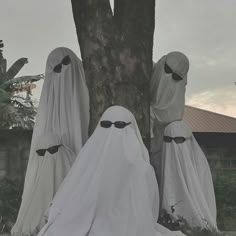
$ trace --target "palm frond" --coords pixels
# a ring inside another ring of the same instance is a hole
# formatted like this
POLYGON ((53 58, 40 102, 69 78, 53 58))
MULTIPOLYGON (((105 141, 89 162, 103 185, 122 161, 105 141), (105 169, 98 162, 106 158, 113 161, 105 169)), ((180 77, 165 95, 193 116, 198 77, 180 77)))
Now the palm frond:
POLYGON ((19 128, 28 129, 32 129, 34 124, 36 112, 36 107, 34 103, 31 99, 31 83, 38 81, 44 78, 43 74, 38 75, 22 76, 15 78, 17 74, 23 67, 28 62, 28 58, 21 58, 18 60, 7 70, 7 60, 3 56, 2 49, 4 45, 1 39, 0 41, 0 128, 8 129, 19 128), (16 95, 16 92, 20 92, 19 88, 27 92, 26 97, 22 95, 16 95))
POLYGON ((28 63, 28 59, 26 58, 21 58, 17 60, 8 70, 5 75, 5 78, 3 79, 8 80, 13 79, 16 75, 23 67, 24 65, 28 63))
POLYGON ((39 80, 43 78, 43 75, 41 74, 37 75, 25 76, 18 77, 11 79, 10 79, 1 84, 0 87, 5 88, 6 88, 11 85, 16 84, 14 83, 20 84, 24 82, 26 83, 39 81, 39 80))

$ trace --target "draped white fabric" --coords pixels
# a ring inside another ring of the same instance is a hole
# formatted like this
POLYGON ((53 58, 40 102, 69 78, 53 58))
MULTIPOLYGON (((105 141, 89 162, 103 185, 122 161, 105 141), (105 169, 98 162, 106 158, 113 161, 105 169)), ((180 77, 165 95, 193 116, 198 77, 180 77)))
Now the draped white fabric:
POLYGON ((179 52, 171 52, 165 56, 160 59, 154 67, 154 71, 152 77, 150 86, 151 98, 151 106, 152 116, 157 123, 163 124, 167 124, 173 121, 177 120, 181 120, 183 116, 185 100, 185 87, 187 83, 187 74, 189 67, 189 62, 186 56, 179 52), (183 79, 179 81, 174 80, 171 73, 166 73, 164 69, 166 63, 172 70, 175 73, 182 77, 183 79))
POLYGON ((155 170, 159 183, 160 181, 160 175, 159 177, 161 162, 161 151, 163 140, 163 133, 166 126, 168 123, 178 120, 182 120, 184 111, 185 99, 185 89, 187 82, 187 73, 189 69, 189 62, 187 57, 183 53, 179 52, 170 52, 170 53, 162 57, 154 66, 153 72, 150 84, 151 103, 150 110, 151 136, 151 158, 152 164, 155 168, 155 170), (174 80, 172 73, 166 73, 164 68, 166 63, 170 67, 172 71, 183 78, 182 80, 178 81, 174 80))
POLYGON ((160 231, 165 233, 164 235, 178 235, 178 233, 173 233, 156 223, 159 211, 159 197, 158 188, 153 169, 149 163, 149 159, 148 152, 143 143, 134 116, 126 109, 119 106, 114 106, 105 111, 101 120, 132 122, 124 128, 117 128, 113 125, 109 128, 104 128, 100 126, 100 122, 92 135, 83 148, 56 195, 49 210, 49 214, 48 223, 43 227, 38 236, 122 236, 156 236, 163 235, 160 231))
MULTIPOLYGON (((39 175, 46 176, 52 171, 48 177, 53 179, 47 181, 54 181, 53 176, 57 176, 58 171, 55 172, 55 166, 58 166, 58 162, 47 166, 47 162, 52 162, 52 158, 47 160, 47 155, 43 164, 41 163, 42 159, 35 157, 35 151, 38 145, 38 138, 46 133, 50 132, 59 137, 60 137, 60 143, 64 145, 67 149, 71 151, 58 160, 55 162, 62 161, 61 164, 65 162, 64 158, 71 163, 71 158, 74 159, 86 141, 88 136, 89 108, 89 96, 82 64, 78 57, 69 49, 65 48, 57 48, 50 53, 47 60, 45 78, 41 95, 32 138, 30 154, 25 180, 21 206, 18 215, 17 221, 12 230, 12 235, 28 235, 33 229, 37 225, 37 221, 45 208, 52 199, 53 195, 51 192, 52 190, 55 195, 58 185, 55 185, 50 191, 46 191, 47 185, 39 175), (69 56, 71 63, 64 65, 61 64, 61 70, 58 74, 52 70, 56 65, 60 64, 65 56, 69 56), (31 203, 34 194, 39 194, 38 198, 44 196, 45 201, 40 201, 34 207, 31 203), (30 214, 38 208, 37 218, 30 214), (37 183, 37 191, 34 189, 37 183)), ((64 176, 65 172, 58 175, 64 176)), ((61 178, 57 181, 61 182, 61 178)))
POLYGON ((187 74, 189 67, 189 62, 186 56, 180 52, 172 52, 162 57, 155 65, 153 73, 151 80, 150 86, 151 100, 151 133, 154 137, 158 136, 159 129, 154 126, 164 126, 176 120, 182 120, 184 111, 185 99, 185 89, 187 82, 187 74), (172 78, 172 73, 165 73, 164 66, 166 63, 172 70, 183 78, 181 81, 177 81, 172 78))
MULTIPOLYGON (((34 183, 31 187, 31 194, 32 195, 28 196, 27 206, 21 209, 21 213, 18 218, 16 223, 12 231, 12 235, 29 235, 33 232, 40 222, 45 211, 48 207, 56 192, 72 165, 76 156, 68 147, 64 146, 60 146, 57 153, 51 154, 47 151, 46 151, 44 156, 38 156, 36 152, 34 153, 33 158, 35 159, 33 169, 34 167, 35 177, 34 183)), ((37 139, 35 149, 46 149, 61 144, 61 141, 59 137, 50 133, 45 133, 37 139)))
POLYGON ((161 205, 161 209, 166 211, 175 219, 183 217, 191 227, 199 227, 211 230, 217 230, 216 221, 216 206, 214 190, 210 169, 205 156, 192 134, 190 128, 182 121, 175 121, 167 126, 164 133, 165 136, 173 137, 182 137, 187 138, 185 142, 176 144, 174 140, 171 142, 164 142, 162 154, 163 155, 162 162, 161 205))

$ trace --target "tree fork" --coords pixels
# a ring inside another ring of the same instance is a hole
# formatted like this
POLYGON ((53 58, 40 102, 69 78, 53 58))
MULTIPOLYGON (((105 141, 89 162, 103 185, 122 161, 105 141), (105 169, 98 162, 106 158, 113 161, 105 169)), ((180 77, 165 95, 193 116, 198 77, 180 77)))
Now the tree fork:
POLYGON ((149 146, 150 140, 149 109, 150 105, 149 92, 149 82, 152 71, 152 53, 153 43, 154 21, 155 0, 115 0, 114 16, 113 16, 109 0, 72 0, 72 4, 73 14, 85 72, 90 96, 90 134, 92 133, 98 121, 105 109, 112 105, 120 105, 125 107, 131 111, 134 115, 140 128, 141 134, 146 145, 149 146))

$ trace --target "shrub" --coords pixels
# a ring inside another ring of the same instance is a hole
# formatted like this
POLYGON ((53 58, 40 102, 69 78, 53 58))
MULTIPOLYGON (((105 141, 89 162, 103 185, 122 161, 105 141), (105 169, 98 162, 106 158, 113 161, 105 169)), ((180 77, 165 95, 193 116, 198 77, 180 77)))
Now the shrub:
POLYGON ((22 189, 22 184, 18 181, 13 181, 8 179, 4 179, 0 181, 0 233, 5 233, 10 232, 11 229, 13 225, 16 220, 17 215, 20 205, 21 201, 22 189))
POLYGON ((217 171, 213 172, 213 178, 215 190, 216 197, 217 211, 217 220, 218 226, 220 230, 235 231, 236 229, 236 199, 236 171, 224 170, 220 171, 217 171))

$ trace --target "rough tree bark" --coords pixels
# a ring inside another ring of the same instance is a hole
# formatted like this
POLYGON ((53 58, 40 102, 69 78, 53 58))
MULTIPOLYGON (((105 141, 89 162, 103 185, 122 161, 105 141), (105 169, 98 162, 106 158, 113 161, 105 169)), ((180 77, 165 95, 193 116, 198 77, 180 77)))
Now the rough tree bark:
POLYGON ((153 41, 155 6, 155 0, 114 0, 114 15, 113 15, 109 0, 71 0, 75 24, 88 86, 90 95, 90 133, 93 131, 98 121, 105 109, 112 105, 120 105, 126 107, 134 114, 140 129, 144 142, 148 147, 150 142, 149 125, 149 82, 152 70, 152 57, 153 41))

